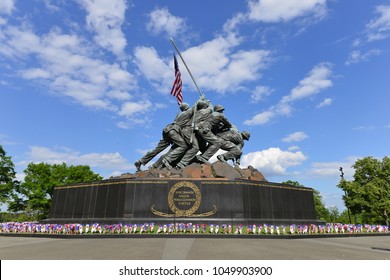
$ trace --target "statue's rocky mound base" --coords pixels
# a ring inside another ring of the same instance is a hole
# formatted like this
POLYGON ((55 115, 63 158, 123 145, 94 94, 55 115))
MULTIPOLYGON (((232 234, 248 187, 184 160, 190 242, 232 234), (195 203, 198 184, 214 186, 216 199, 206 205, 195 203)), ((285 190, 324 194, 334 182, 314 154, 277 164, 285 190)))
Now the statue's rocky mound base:
POLYGON ((227 179, 232 180, 239 179, 257 181, 266 181, 266 180, 262 173, 256 169, 251 166, 247 168, 233 167, 227 163, 219 161, 211 164, 209 163, 200 164, 198 163, 194 163, 188 166, 183 169, 169 169, 165 168, 159 169, 154 169, 136 172, 135 174, 126 173, 116 177, 112 177, 109 179, 125 179, 160 178, 186 178, 209 179, 227 179))

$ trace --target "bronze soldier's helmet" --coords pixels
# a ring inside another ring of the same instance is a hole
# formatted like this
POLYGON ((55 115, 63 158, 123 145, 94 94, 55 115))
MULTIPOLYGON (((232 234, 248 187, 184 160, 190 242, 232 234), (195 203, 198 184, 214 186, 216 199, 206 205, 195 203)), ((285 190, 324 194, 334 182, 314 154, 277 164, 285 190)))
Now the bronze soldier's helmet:
POLYGON ((244 131, 241 133, 243 137, 245 140, 249 140, 250 136, 250 133, 248 131, 244 131))
POLYGON ((214 111, 217 112, 222 112, 226 109, 221 105, 217 105, 214 107, 214 111))
POLYGON ((185 102, 182 102, 179 107, 181 110, 182 111, 184 111, 188 109, 189 108, 189 104, 185 102))
POLYGON ((204 101, 199 101, 197 104, 197 108, 198 110, 203 109, 208 107, 208 104, 204 101))

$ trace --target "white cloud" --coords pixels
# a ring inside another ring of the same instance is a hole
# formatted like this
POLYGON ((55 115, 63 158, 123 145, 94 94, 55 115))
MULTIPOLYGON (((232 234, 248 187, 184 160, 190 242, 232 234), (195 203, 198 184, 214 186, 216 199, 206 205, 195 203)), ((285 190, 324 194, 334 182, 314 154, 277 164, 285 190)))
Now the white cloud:
POLYGON ((120 112, 119 110, 119 115, 128 117, 131 116, 136 113, 142 113, 146 112, 152 107, 152 103, 150 101, 146 100, 147 101, 137 102, 127 102, 123 103, 120 112))
MULTIPOLYGON (((173 83, 174 77, 174 73, 173 66, 171 67, 162 59, 159 56, 157 52, 153 47, 148 47, 140 46, 135 48, 134 53, 134 62, 137 66, 139 70, 149 81, 157 83, 155 88, 160 88, 161 91, 166 91, 169 84, 173 83)), ((173 65, 173 59, 171 59, 172 63, 173 65)))
POLYGON ((64 162, 69 165, 88 165, 92 168, 97 168, 105 170, 110 172, 115 171, 123 171, 133 167, 129 164, 127 160, 118 153, 95 153, 81 154, 80 152, 64 147, 52 149, 50 148, 38 146, 33 146, 28 153, 28 160, 21 164, 27 164, 28 162, 32 162, 36 163, 43 162, 50 164, 60 164, 64 162))
POLYGON ((349 157, 343 161, 335 162, 316 162, 312 163, 310 168, 308 172, 310 174, 321 177, 333 177, 340 178, 341 173, 339 169, 341 166, 343 169, 344 177, 346 180, 350 180, 353 178, 354 170, 352 166, 358 158, 359 157, 353 156, 349 157))
POLYGON ((93 57, 93 51, 85 41, 76 35, 67 35, 55 28, 49 33, 39 36, 29 29, 13 26, 9 26, 3 30, 3 37, 0 37, 0 54, 15 60, 26 61, 30 59, 36 59, 37 67, 17 70, 23 79, 36 80, 38 79, 54 93, 60 95, 67 96, 84 106, 99 109, 110 110, 115 112, 119 109, 118 100, 130 99, 129 91, 136 88, 136 81, 133 75, 122 69, 119 64, 110 64, 98 58, 93 57))
POLYGON ((236 14, 224 24, 223 29, 227 34, 234 32, 237 26, 248 19, 248 14, 242 13, 238 13, 236 14))
MULTIPOLYGON (((241 39, 232 34, 226 37, 219 36, 198 46, 193 47, 181 52, 184 58, 200 87, 205 90, 215 91, 220 93, 233 92, 245 82, 255 80, 261 77, 260 71, 266 67, 270 59, 271 52, 266 50, 251 50, 234 52, 234 48, 240 44, 241 39)), ((156 89, 167 92, 170 88, 174 78, 173 63, 173 59, 170 57, 166 59, 160 58, 155 49, 150 47, 140 46, 134 50, 134 62, 138 67, 140 72, 150 81, 155 85, 156 89)), ((186 70, 181 71, 183 81, 192 81, 186 70)), ((180 69, 185 69, 180 60, 179 65, 180 69)))
POLYGON ((385 39, 386 38, 390 36, 390 6, 388 5, 381 5, 376 7, 376 13, 380 15, 377 18, 373 19, 366 25, 366 29, 367 37, 368 42, 385 39))
POLYGON ((253 21, 273 22, 288 21, 292 20, 298 17, 306 16, 311 15, 317 18, 321 18, 325 16, 327 11, 326 4, 326 0, 258 0, 250 0, 248 4, 249 6, 249 19, 253 21))
POLYGON ((47 71, 41 68, 30 68, 32 69, 22 70, 21 74, 23 78, 30 80, 31 79, 46 79, 50 77, 50 73, 47 71))
POLYGON ((357 127, 354 127, 353 130, 371 130, 375 129, 375 126, 361 126, 357 127))
POLYGON ((108 1, 104 0, 78 0, 87 11, 87 15, 86 19, 87 25, 92 31, 96 32, 96 36, 94 38, 97 44, 113 53, 118 56, 122 56, 127 43, 121 28, 125 18, 126 2, 125 0, 112 0, 108 1))
POLYGON ((293 142, 299 142, 303 140, 308 138, 308 135, 306 133, 302 132, 295 132, 293 133, 292 133, 282 139, 283 142, 288 142, 286 143, 293 142))
POLYGON ((287 168, 300 165, 304 161, 306 160, 306 156, 300 151, 293 152, 291 151, 284 151, 279 148, 271 147, 269 149, 250 153, 243 155, 241 162, 241 166, 248 166, 250 165, 260 170, 266 177, 274 175, 281 175, 286 173, 287 168))
POLYGON ((245 120, 243 124, 251 126, 256 125, 262 125, 267 123, 275 116, 275 112, 271 111, 267 111, 257 114, 249 120, 245 120))
POLYGON ((333 100, 332 98, 325 98, 325 99, 315 107, 319 108, 326 107, 326 106, 330 106, 332 104, 333 100))
POLYGON ((290 94, 287 100, 292 101, 308 97, 317 93, 333 85, 331 80, 329 79, 332 73, 329 63, 321 63, 315 66, 311 71, 304 79, 300 81, 298 86, 292 89, 290 94))
POLYGON ((373 49, 363 53, 359 50, 355 50, 350 53, 346 62, 344 63, 347 65, 356 64, 365 61, 365 62, 370 60, 371 57, 380 55, 383 52, 377 49, 373 49))
POLYGON ((339 167, 343 164, 340 162, 314 162, 311 167, 310 169, 310 173, 313 174, 320 176, 325 176, 327 177, 332 176, 336 176, 341 174, 339 170, 339 167))
POLYGON ((267 110, 261 113, 257 114, 249 120, 244 121, 244 125, 262 125, 267 123, 277 116, 283 116, 290 115, 293 109, 292 104, 297 101, 301 99, 308 98, 332 86, 333 84, 330 78, 332 74, 331 67, 330 63, 323 62, 325 63, 320 63, 313 67, 313 68, 306 77, 299 82, 299 85, 292 89, 289 95, 282 97, 282 98, 277 105, 272 106, 267 110))
POLYGON ((270 95, 273 91, 274 90, 266 86, 257 86, 254 90, 251 95, 251 102, 253 103, 257 103, 263 100, 263 98, 270 95))
POLYGON ((52 2, 54 0, 43 0, 45 5, 47 9, 51 11, 56 12, 60 11, 60 8, 59 7, 54 5, 52 2))
POLYGON ((207 90, 213 90, 222 93, 234 91, 244 82, 259 79, 261 75, 260 71, 266 67, 270 59, 271 52, 267 50, 251 50, 234 52, 234 48, 240 44, 241 39, 232 34, 226 37, 219 36, 212 40, 204 43, 196 47, 193 47, 183 52, 185 58, 188 65, 191 65, 191 70, 196 77, 201 87, 207 90))
MULTIPOLYGON (((390 36, 390 5, 380 5, 375 8, 375 12, 379 15, 377 17, 370 20, 365 26, 364 35, 358 38, 354 39, 352 46, 356 48, 366 43, 385 39, 390 36)), ((363 61, 367 61, 372 56, 379 55, 382 51, 374 49, 363 53, 359 50, 352 51, 349 56, 345 64, 348 65, 356 63, 363 61)))
POLYGON ((5 14, 10 15, 14 9, 16 0, 1 0, 0 3, 0 14, 5 14))
POLYGON ((152 32, 152 33, 157 35, 165 32, 168 36, 173 37, 179 33, 183 33, 186 29, 185 20, 179 17, 173 15, 165 8, 158 8, 149 13, 148 18, 149 16, 149 22, 147 23, 147 27, 148 31, 152 32))
POLYGON ((204 73, 201 74, 199 79, 200 83, 204 88, 216 91, 222 93, 229 91, 234 91, 241 84, 247 81, 252 81, 262 77, 259 70, 264 68, 267 59, 269 55, 269 52, 264 50, 251 50, 249 51, 241 51, 230 56, 228 63, 219 69, 220 71, 207 75, 204 73))
POLYGON ((0 145, 13 145, 18 144, 17 142, 10 140, 10 137, 8 135, 0 133, 0 145))

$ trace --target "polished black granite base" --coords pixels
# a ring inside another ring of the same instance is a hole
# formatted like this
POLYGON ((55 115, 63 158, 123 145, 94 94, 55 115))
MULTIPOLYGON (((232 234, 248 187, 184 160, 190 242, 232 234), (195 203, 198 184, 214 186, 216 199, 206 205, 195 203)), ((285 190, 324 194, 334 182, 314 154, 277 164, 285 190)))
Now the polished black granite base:
POLYGON ((92 183, 63 186, 55 188, 49 217, 46 221, 52 223, 142 223, 153 222, 157 224, 176 222, 207 223, 221 224, 225 223, 234 224, 264 223, 277 224, 320 223, 316 219, 312 189, 262 181, 214 179, 181 179, 126 179, 106 180, 92 183))

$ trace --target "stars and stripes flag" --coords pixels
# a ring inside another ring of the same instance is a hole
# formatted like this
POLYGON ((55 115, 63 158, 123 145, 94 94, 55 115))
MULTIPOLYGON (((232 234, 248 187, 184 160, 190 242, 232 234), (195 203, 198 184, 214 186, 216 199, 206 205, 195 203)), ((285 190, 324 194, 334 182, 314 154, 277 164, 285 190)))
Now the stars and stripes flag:
POLYGON ((175 80, 171 90, 170 94, 176 97, 179 106, 183 101, 182 88, 182 83, 180 70, 179 69, 177 60, 175 54, 174 55, 174 60, 175 76, 175 80))

